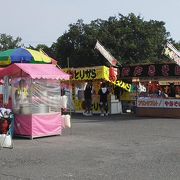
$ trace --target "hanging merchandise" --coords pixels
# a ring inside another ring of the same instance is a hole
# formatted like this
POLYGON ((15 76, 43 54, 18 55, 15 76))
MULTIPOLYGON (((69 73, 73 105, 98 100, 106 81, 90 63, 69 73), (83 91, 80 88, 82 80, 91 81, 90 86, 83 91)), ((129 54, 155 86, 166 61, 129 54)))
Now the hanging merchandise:
POLYGON ((139 82, 139 86, 138 91, 141 92, 146 92, 146 87, 139 82))
POLYGON ((109 79, 112 81, 116 81, 117 79, 118 72, 116 71, 118 71, 117 68, 111 67, 109 69, 109 79))
POLYGON ((4 80, 3 91, 3 103, 4 105, 8 104, 9 97, 10 91, 10 90, 9 86, 10 88, 9 83, 9 77, 8 76, 4 76, 4 80))

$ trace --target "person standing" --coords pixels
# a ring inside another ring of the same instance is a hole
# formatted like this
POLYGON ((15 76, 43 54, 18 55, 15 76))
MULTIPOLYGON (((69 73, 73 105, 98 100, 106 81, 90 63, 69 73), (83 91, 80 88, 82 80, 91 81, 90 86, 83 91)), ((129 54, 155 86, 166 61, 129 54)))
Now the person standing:
POLYGON ((85 113, 84 111, 83 115, 91 116, 92 114, 92 83, 93 82, 89 81, 86 86, 84 92, 85 106, 85 113))
POLYGON ((105 113, 105 115, 108 116, 108 96, 109 92, 108 88, 107 88, 105 83, 102 83, 101 87, 98 92, 98 93, 100 96, 100 108, 101 114, 99 115, 104 116, 104 111, 105 113))

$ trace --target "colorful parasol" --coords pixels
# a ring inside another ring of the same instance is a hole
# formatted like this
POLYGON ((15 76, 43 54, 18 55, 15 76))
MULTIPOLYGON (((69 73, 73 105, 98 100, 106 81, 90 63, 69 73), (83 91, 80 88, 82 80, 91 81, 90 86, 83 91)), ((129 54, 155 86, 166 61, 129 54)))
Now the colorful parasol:
POLYGON ((8 65, 12 63, 50 63, 52 62, 52 58, 51 58, 44 53, 45 52, 39 51, 38 51, 26 48, 17 48, 15 49, 10 49, 5 51, 1 51, 0 54, 0 65, 8 65))

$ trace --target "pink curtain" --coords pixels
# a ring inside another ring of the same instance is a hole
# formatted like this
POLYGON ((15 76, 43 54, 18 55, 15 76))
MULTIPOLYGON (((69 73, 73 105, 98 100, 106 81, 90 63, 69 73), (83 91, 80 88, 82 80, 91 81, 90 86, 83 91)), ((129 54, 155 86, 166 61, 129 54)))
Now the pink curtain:
POLYGON ((64 129, 64 121, 60 113, 51 113, 49 114, 41 114, 23 115, 15 115, 15 136, 27 136, 31 138, 38 137, 54 135, 60 135, 62 132, 63 127, 64 129))

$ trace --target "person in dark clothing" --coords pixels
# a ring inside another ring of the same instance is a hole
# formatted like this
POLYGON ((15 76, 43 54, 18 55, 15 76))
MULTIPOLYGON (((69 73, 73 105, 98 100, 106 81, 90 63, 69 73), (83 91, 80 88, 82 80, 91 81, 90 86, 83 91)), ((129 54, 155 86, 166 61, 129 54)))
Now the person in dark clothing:
POLYGON ((176 97, 175 87, 174 83, 170 83, 170 92, 169 97, 176 97))
POLYGON ((116 98, 116 99, 120 100, 121 90, 122 89, 118 86, 115 86, 114 89, 114 94, 116 98))
POLYGON ((107 88, 105 83, 102 83, 101 87, 98 92, 98 93, 100 96, 100 104, 101 116, 104 116, 104 112, 105 110, 105 115, 108 115, 108 96, 109 92, 108 88, 107 88))
POLYGON ((84 91, 85 106, 85 112, 82 114, 87 115, 92 115, 92 83, 90 82, 88 82, 84 91))

